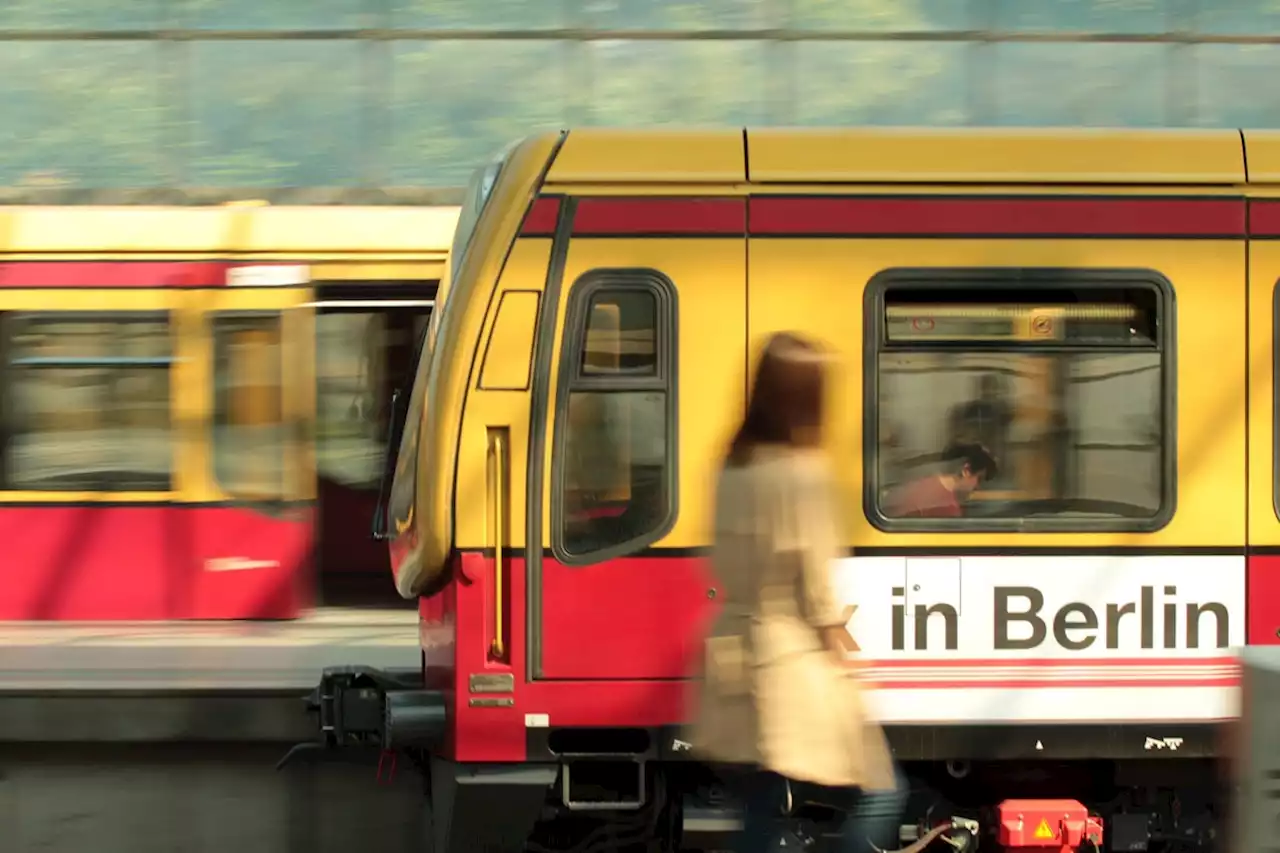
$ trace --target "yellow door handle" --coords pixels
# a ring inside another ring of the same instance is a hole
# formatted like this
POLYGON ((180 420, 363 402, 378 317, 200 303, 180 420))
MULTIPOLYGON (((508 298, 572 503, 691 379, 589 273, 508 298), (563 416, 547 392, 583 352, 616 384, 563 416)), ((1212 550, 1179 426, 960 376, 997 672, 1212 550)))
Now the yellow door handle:
POLYGON ((505 657, 504 626, 504 580, 503 561, 505 529, 505 503, 506 443, 505 430, 495 429, 490 434, 490 454, 492 469, 492 482, 491 491, 493 506, 491 515, 493 522, 492 540, 494 553, 493 582, 493 604, 494 608, 493 633, 490 652, 494 658, 505 657))

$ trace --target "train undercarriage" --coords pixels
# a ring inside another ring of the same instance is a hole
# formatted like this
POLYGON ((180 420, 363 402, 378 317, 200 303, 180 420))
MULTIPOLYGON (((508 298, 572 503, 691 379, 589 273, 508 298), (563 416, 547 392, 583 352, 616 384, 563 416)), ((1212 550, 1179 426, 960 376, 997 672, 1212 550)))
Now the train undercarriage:
MULTIPOLYGON (((606 851, 707 851, 727 849, 741 818, 721 771, 693 760, 675 731, 631 729, 546 729, 530 746, 530 761, 518 764, 462 764, 440 758, 446 723, 444 695, 423 688, 419 672, 345 667, 328 670, 307 703, 320 720, 321 740, 296 747, 280 762, 282 766, 304 751, 326 756, 336 750, 373 750, 398 763, 420 773, 431 827, 422 849, 431 853, 523 850, 532 853, 602 853, 606 851)), ((888 732, 911 788, 898 845, 911 853, 926 849, 960 853, 981 849, 1150 851, 1154 853, 1213 853, 1223 846, 1227 782, 1215 754, 1223 742, 1215 726, 1153 726, 1140 729, 1114 726, 965 728, 906 727, 888 732)), ((789 832, 778 849, 830 850, 843 813, 833 805, 790 796, 785 807, 789 832)))

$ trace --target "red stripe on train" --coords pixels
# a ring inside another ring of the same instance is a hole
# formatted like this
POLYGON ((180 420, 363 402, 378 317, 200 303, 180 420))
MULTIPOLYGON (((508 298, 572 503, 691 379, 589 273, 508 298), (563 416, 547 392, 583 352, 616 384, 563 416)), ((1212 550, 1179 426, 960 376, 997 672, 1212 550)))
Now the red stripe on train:
POLYGON ((557 196, 538 197, 530 207, 521 226, 520 236, 527 237, 549 237, 554 235, 561 207, 561 198, 557 196))
POLYGON ((21 261, 0 263, 0 288, 126 289, 147 288, 219 288, 226 285, 228 268, 244 265, 222 262, 187 261, 21 261))
POLYGON ((647 198, 581 198, 574 214, 573 236, 742 236, 746 233, 746 199, 725 197, 647 198))
POLYGON ((749 229, 752 236, 795 236, 818 235, 876 237, 1087 237, 1237 237, 1245 235, 1245 205, 1241 199, 1134 198, 919 197, 778 197, 751 197, 749 208, 749 229))
POLYGON ((1280 201, 1274 200, 1270 201, 1252 200, 1249 203, 1249 214, 1248 223, 1250 236, 1259 237, 1280 237, 1280 201))
MULTIPOLYGON (((1023 237, 1236 238, 1246 234, 1246 205, 1242 199, 1228 198, 1043 197, 757 196, 746 199, 724 197, 638 198, 579 198, 573 224, 573 236, 735 236, 747 233, 753 236, 939 237, 1023 237)), ((521 233, 526 236, 551 235, 560 200, 546 197, 534 202, 521 233)), ((1254 209, 1255 231, 1265 226, 1280 234, 1280 207, 1279 203, 1254 209)))

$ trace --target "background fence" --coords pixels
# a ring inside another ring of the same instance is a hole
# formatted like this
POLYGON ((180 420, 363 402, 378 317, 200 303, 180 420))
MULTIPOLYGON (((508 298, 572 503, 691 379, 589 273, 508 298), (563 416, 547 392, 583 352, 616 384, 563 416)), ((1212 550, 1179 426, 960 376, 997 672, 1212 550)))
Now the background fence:
POLYGON ((323 188, 333 199, 450 201, 469 170, 510 139, 541 129, 576 125, 849 124, 995 125, 1280 126, 1280 0, 113 0, 0 0, 0 201, 128 197, 155 198, 158 187, 194 200, 247 193, 282 199, 290 188, 323 188))

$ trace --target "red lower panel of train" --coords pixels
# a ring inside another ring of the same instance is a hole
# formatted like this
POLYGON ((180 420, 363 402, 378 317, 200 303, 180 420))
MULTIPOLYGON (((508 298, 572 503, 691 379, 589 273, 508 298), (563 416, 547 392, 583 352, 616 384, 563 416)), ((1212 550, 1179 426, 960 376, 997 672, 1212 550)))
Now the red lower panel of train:
POLYGON ((297 510, 289 517, 270 517, 243 507, 180 506, 65 506, 0 508, 0 541, 5 542, 3 557, 4 583, 0 585, 0 620, 59 620, 294 619, 312 602, 313 510, 297 510))
MULTIPOLYGON (((429 684, 445 688, 456 705, 450 757, 460 761, 521 761, 526 757, 526 729, 530 726, 660 726, 681 719, 688 689, 680 679, 696 668, 703 633, 716 608, 715 586, 704 559, 686 556, 625 558, 584 569, 543 559, 534 625, 527 624, 530 611, 525 560, 517 556, 505 560, 502 601, 495 600, 493 560, 480 552, 458 554, 452 580, 439 593, 420 601, 421 631, 429 684), (479 674, 511 674, 516 700, 511 706, 474 708, 467 703, 469 678, 479 674), (533 636, 542 671, 526 672, 526 638, 533 636)), ((1250 644, 1276 644, 1280 639, 1280 557, 1260 555, 1243 560, 1241 580, 1248 594, 1247 612, 1230 614, 1244 619, 1244 640, 1250 644)), ((1168 651, 1152 663, 1168 664, 1168 651)), ((1122 656, 1115 664, 1133 663, 1122 656)))

